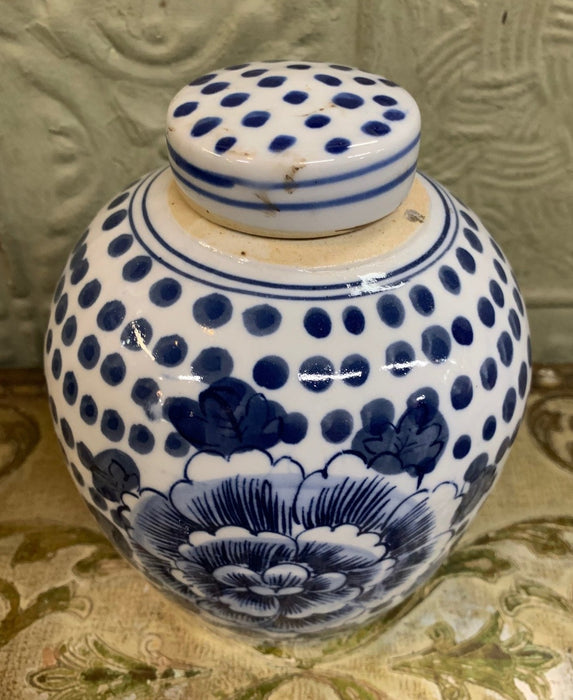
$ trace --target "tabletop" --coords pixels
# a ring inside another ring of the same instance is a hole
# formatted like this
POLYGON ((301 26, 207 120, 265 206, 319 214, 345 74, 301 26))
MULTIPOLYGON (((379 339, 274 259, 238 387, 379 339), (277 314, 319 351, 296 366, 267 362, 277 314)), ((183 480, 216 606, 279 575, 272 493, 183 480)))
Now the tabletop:
POLYGON ((39 371, 0 370, 0 699, 5 700, 161 699, 170 700, 396 700, 573 699, 573 365, 536 365, 525 419, 501 478, 461 541, 429 582, 388 616, 343 636, 301 643, 275 644, 214 629, 162 597, 108 543, 76 491, 53 433, 42 375, 39 371))

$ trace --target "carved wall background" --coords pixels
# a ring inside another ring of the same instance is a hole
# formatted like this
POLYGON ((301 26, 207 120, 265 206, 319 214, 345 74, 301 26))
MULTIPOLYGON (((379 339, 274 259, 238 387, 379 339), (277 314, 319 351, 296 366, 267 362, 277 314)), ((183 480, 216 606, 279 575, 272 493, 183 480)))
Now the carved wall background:
POLYGON ((573 0, 288 0, 212 0, 17 0, 0 0, 0 365, 40 365, 42 339, 51 293, 70 247, 106 199, 141 174, 164 160, 163 119, 171 95, 192 76, 217 66, 258 58, 320 59, 355 65, 390 76, 416 95, 424 118, 421 168, 451 188, 454 193, 475 209, 511 258, 528 303, 536 358, 547 361, 571 359, 573 328, 573 0))

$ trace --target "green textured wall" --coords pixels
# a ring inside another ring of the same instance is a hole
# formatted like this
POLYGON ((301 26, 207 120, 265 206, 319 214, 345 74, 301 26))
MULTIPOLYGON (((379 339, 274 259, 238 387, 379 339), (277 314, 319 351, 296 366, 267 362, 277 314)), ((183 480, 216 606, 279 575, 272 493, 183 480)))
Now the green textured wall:
POLYGON ((137 176, 157 166, 166 157, 163 143, 164 113, 171 96, 189 77, 216 67, 255 58, 289 58, 337 61, 384 74, 408 88, 417 97, 424 118, 421 169, 444 183, 477 212, 508 254, 528 302, 536 359, 572 360, 573 320, 573 94, 573 0, 242 0, 99 0, 0 0, 0 165, 0 365, 40 365, 42 336, 52 291, 70 247, 105 200, 137 176))

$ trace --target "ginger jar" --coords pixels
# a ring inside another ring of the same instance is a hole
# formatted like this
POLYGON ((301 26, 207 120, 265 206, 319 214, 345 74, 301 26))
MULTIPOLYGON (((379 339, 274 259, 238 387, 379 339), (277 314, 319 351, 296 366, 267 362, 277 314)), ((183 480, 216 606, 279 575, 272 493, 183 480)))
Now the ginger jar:
POLYGON ((531 366, 528 325, 523 300, 506 257, 471 210, 416 168, 421 119, 414 98, 390 80, 350 67, 320 63, 260 62, 233 66, 195 78, 174 97, 167 114, 168 166, 146 175, 106 203, 74 247, 56 290, 45 344, 45 368, 54 422, 73 479, 99 524, 121 553, 157 587, 210 622, 274 637, 329 633, 366 622, 400 603, 435 572, 496 481, 523 416, 531 366))

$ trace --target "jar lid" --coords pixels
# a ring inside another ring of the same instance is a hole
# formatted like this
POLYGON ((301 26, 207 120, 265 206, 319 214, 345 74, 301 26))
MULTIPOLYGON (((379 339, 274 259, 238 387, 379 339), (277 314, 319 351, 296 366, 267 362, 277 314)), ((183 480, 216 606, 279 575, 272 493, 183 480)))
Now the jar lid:
POLYGON ((304 238, 336 234, 378 220, 395 210, 408 194, 415 173, 420 137, 420 115, 416 102, 408 92, 388 79, 339 64, 280 62, 249 63, 233 66, 196 78, 178 92, 169 106, 167 120, 168 155, 176 183, 193 207, 210 220, 240 231, 273 237, 304 238))

